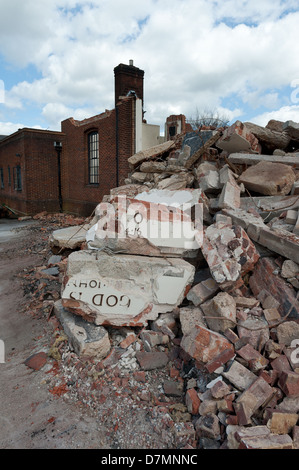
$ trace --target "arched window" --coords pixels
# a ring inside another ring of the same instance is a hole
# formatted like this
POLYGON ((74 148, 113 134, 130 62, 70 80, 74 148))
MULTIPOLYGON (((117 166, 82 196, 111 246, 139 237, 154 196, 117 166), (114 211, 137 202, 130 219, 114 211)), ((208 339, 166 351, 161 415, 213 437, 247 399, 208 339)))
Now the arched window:
POLYGON ((97 131, 93 131, 88 134, 88 152, 89 174, 89 184, 98 184, 99 182, 99 135, 97 131))

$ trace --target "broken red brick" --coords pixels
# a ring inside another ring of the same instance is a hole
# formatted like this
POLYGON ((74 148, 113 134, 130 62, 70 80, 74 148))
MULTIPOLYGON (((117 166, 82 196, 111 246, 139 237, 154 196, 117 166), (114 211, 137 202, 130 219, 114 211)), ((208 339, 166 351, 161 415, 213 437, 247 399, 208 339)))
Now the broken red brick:
POLYGON ((284 393, 285 393, 287 397, 299 397, 299 376, 296 372, 286 371, 282 371, 278 382, 278 385, 284 393))
POLYGON ((193 388, 187 390, 185 398, 185 402, 189 413, 193 415, 197 415, 198 413, 199 407, 201 403, 201 402, 197 393, 195 389, 193 388))
POLYGON ((40 352, 32 355, 28 358, 26 359, 24 363, 27 367, 31 368, 36 371, 40 370, 47 362, 48 358, 48 355, 44 352, 40 352))

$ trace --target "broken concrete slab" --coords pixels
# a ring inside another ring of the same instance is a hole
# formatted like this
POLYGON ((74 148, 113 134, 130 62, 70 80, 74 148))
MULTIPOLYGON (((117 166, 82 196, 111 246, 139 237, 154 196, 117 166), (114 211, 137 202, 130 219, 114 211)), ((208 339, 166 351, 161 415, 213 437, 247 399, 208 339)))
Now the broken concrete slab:
POLYGON ((220 209, 233 208, 239 208, 241 204, 240 195, 241 197, 241 189, 239 185, 234 181, 227 181, 224 185, 218 200, 218 208, 220 209))
POLYGON ((294 153, 286 154, 282 156, 276 155, 263 155, 265 154, 255 155, 243 153, 231 153, 228 158, 228 161, 233 164, 240 165, 255 165, 261 162, 274 163, 278 163, 287 165, 292 166, 295 168, 299 168, 299 152, 294 153))
POLYGON ((168 141, 163 143, 145 150, 140 151, 133 155, 128 159, 129 164, 131 168, 135 168, 143 163, 144 161, 156 158, 162 155, 167 152, 169 152, 170 149, 175 147, 175 145, 174 141, 168 141))
POLYGON ((192 191, 172 192, 166 191, 166 194, 177 194, 176 205, 170 205, 154 202, 158 199, 155 193, 144 193, 134 199, 118 197, 114 199, 112 203, 99 204, 95 210, 99 221, 86 233, 86 240, 90 249, 106 249, 116 252, 124 252, 128 254, 140 254, 150 256, 196 257, 201 244, 203 208, 201 203, 196 203, 196 198, 192 191), (196 216, 193 221, 191 216, 194 211, 196 216), (186 200, 191 202, 182 202, 186 200))
POLYGON ((236 121, 233 125, 225 129, 222 136, 219 139, 216 144, 220 149, 224 150, 229 153, 238 152, 261 153, 261 146, 257 138, 247 128, 245 124, 240 121, 236 121))
POLYGON ((238 180, 238 184, 243 183, 247 190, 266 195, 285 195, 289 194, 296 179, 296 175, 290 166, 284 164, 268 162, 263 161, 251 166, 241 174, 238 180))
POLYGON ((54 303, 54 312, 61 324, 67 337, 75 352, 79 356, 97 357, 98 359, 102 359, 106 357, 110 351, 111 345, 108 333, 104 327, 95 325, 86 321, 81 317, 71 313, 64 309, 60 300, 54 303))
POLYGON ((293 140, 298 141, 299 139, 299 123, 295 122, 291 120, 287 120, 283 125, 283 131, 293 140))
POLYGON ((91 223, 80 226, 73 226, 60 229, 54 231, 50 234, 49 239, 49 243, 52 249, 56 247, 63 249, 69 249, 74 250, 81 247, 81 246, 86 240, 86 234, 88 230, 92 227, 95 222, 94 219, 91 223))
POLYGON ((275 131, 265 127, 260 126, 250 122, 245 122, 244 124, 249 131, 253 134, 267 151, 272 151, 272 152, 276 149, 287 149, 291 139, 288 133, 284 131, 280 132, 275 131))
POLYGON ((113 256, 102 253, 87 251, 72 252, 69 257, 61 295, 63 307, 98 325, 131 326, 139 326, 146 325, 149 320, 155 320, 160 313, 171 311, 182 302, 193 281, 195 269, 192 265, 181 259, 154 258, 125 255, 113 256))

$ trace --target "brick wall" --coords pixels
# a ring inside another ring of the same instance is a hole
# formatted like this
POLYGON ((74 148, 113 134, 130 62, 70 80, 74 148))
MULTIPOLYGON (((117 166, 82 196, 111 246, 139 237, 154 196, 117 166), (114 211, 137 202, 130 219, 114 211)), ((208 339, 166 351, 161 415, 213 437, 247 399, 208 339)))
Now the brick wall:
POLYGON ((64 136, 59 132, 35 130, 31 129, 23 129, 0 141, 0 166, 3 170, 4 182, 4 188, 0 189, 0 203, 4 204, 16 211, 18 215, 27 214, 34 214, 45 210, 49 212, 54 212, 59 210, 58 192, 58 176, 57 155, 54 146, 54 141, 63 140, 64 136), (21 187, 16 189, 14 183, 14 177, 17 167, 20 167, 21 187), (10 185, 9 182, 9 167, 10 169, 10 185))

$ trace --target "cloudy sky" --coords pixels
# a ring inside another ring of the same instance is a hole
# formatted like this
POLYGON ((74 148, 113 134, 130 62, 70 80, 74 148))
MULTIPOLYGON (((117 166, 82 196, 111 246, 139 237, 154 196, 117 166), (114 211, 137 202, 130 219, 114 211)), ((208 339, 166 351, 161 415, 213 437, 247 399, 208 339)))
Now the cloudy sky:
POLYGON ((61 120, 71 117, 82 119, 114 108, 114 67, 120 63, 128 63, 132 59, 135 65, 145 71, 144 90, 147 123, 160 125, 162 134, 167 115, 184 113, 189 119, 199 114, 212 112, 224 116, 232 123, 238 119, 264 125, 271 119, 299 121, 299 0, 56 0, 0 0, 0 134, 8 135, 23 127, 33 127, 60 131, 61 120))

